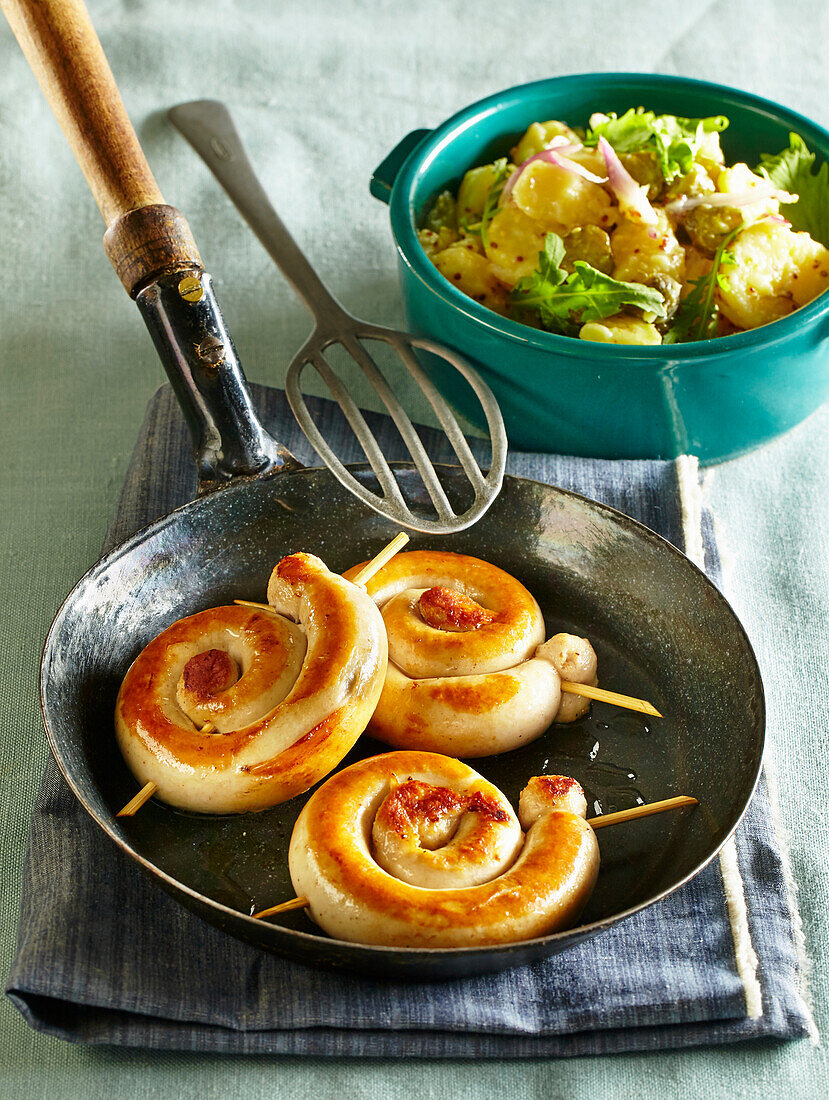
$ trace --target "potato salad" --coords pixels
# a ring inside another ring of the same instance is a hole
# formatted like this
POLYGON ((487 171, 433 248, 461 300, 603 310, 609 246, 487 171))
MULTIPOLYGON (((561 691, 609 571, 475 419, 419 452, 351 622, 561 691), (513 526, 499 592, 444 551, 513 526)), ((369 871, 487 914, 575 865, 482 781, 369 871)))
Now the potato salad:
POLYGON ((726 164, 719 140, 729 121, 722 115, 698 120, 658 114, 638 108, 619 115, 593 114, 586 129, 573 128, 560 121, 533 122, 508 156, 466 171, 456 194, 446 190, 435 199, 419 232, 420 243, 439 272, 463 293, 503 316, 558 334, 607 343, 653 345, 721 337, 767 324, 805 305, 829 287, 829 166, 815 167, 815 158, 798 134, 791 134, 789 148, 776 155, 764 154, 753 169, 745 163, 726 164))

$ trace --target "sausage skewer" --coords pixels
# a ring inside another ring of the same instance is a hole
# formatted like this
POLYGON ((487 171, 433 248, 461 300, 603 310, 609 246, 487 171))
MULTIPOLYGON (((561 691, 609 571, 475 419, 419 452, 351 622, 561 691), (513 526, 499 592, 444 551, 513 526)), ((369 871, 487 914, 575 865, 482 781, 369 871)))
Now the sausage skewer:
MULTIPOLYGON (((674 810, 698 805, 698 800, 691 796, 682 795, 628 808, 624 810, 587 819, 587 823, 594 830, 674 810)), ((260 919, 307 907, 310 903, 307 897, 299 896, 251 914, 254 919, 260 919)))
MULTIPOLYGON (((365 583, 395 555, 409 540, 409 536, 404 532, 400 532, 369 561, 352 583, 364 587, 365 583)), ((157 785, 150 780, 139 791, 116 815, 117 818, 134 816, 138 811, 157 791, 157 785)), ((262 610, 275 615, 274 609, 270 604, 266 604, 243 600, 234 600, 236 604, 262 610)), ((215 728, 210 722, 200 728, 202 734, 214 733, 215 728)))

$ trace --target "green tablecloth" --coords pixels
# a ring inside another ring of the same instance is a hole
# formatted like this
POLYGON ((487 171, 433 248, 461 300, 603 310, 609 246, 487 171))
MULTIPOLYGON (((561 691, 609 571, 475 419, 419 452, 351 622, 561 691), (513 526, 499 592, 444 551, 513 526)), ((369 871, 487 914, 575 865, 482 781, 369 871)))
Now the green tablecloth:
MULTIPOLYGON (((553 4, 429 1, 408 5, 347 0, 194 4, 90 0, 90 9, 164 194, 186 212, 218 287, 248 374, 253 380, 277 384, 308 328, 307 316, 199 162, 163 119, 163 108, 186 99, 215 96, 228 101, 273 198, 321 273, 347 306, 387 323, 401 320, 386 211, 367 196, 369 172, 401 135, 500 87, 538 77, 594 69, 641 69, 713 78, 773 97, 827 124, 829 9, 822 0, 792 4, 779 0, 553 4)), ((101 222, 67 147, 8 30, 0 26, 0 327, 2 355, 2 627, 0 786, 2 969, 6 972, 14 947, 19 878, 28 816, 46 754, 35 690, 41 642, 63 594, 96 557, 145 405, 163 376, 142 326, 100 249, 101 222)), ((829 1030, 829 891, 826 880, 829 698, 825 662, 829 594, 829 410, 824 409, 781 441, 711 472, 709 488, 727 561, 727 590, 759 653, 769 694, 771 759, 800 897, 817 1028, 829 1030)), ((73 1048, 30 1032, 6 1002, 0 1004, 0 1096, 231 1097, 340 1095, 373 1098, 424 1095, 573 1097, 758 1096, 774 1089, 798 1097, 825 1096, 829 1083, 825 1050, 804 1042, 572 1062, 408 1064, 181 1056, 73 1048)))

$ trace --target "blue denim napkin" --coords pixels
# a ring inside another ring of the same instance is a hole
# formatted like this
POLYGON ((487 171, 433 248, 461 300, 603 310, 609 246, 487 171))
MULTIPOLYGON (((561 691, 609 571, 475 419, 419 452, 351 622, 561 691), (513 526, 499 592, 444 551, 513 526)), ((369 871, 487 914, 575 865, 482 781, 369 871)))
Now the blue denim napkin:
MULTIPOLYGON (((761 1037, 793 1037, 808 1033, 811 1019, 799 991, 795 909, 787 887, 785 864, 763 781, 726 855, 670 897, 587 943, 538 964, 480 978, 436 984, 378 983, 312 969, 260 952, 219 932, 172 901, 114 848, 74 799, 50 759, 31 826, 22 897, 18 947, 6 991, 31 1026, 72 1041, 185 1050, 346 1056, 499 1057, 588 1054, 678 1047, 761 1037)), ((551 455, 511 454, 508 470, 586 494, 629 513, 682 547, 683 527, 675 463, 583 460, 551 455)), ((164 386, 149 405, 106 548, 194 495, 196 479, 184 426, 170 390, 164 386)), ((315 462, 279 391, 253 387, 264 422, 302 461, 315 462)), ((403 457, 396 432, 385 417, 368 414, 388 457, 403 457)), ((702 533, 709 575, 718 580, 718 563, 709 516, 702 516, 702 533)), ((322 400, 314 405, 325 433, 340 433, 339 414, 322 400)), ((424 429, 426 446, 435 457, 448 457, 441 435, 424 429)), ((349 443, 343 431, 338 452, 347 457, 349 443)))

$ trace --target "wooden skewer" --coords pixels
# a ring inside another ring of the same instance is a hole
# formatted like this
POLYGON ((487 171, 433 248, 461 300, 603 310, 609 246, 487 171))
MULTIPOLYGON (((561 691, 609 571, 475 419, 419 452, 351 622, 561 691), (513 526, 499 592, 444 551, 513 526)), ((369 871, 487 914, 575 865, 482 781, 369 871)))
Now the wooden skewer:
POLYGON ((365 587, 368 581, 396 555, 409 541, 409 535, 401 531, 378 554, 373 557, 353 579, 352 583, 359 586, 365 587))
POLYGON ((588 823, 595 830, 608 826, 684 807, 698 805, 698 800, 691 796, 677 796, 672 798, 636 806, 617 812, 588 819, 588 823))
POLYGON ((594 686, 566 681, 561 681, 561 690, 566 693, 572 694, 599 701, 611 703, 621 707, 656 717, 662 717, 661 713, 657 710, 646 700, 631 697, 594 686))
POLYGON ((259 919, 280 913, 307 907, 310 904, 308 898, 301 896, 287 901, 252 914, 254 919, 259 919))
MULTIPOLYGON (((405 532, 401 532, 368 562, 351 583, 364 587, 368 580, 395 556, 409 540, 409 536, 405 532)), ((235 598, 234 603, 238 605, 249 607, 274 614, 278 614, 270 604, 235 598)))
POLYGON ((267 612, 271 614, 277 614, 274 608, 270 605, 266 603, 257 602, 241 599, 235 599, 234 603, 238 605, 249 607, 267 612))
POLYGON ((153 781, 149 781, 140 790, 116 815, 116 817, 124 817, 133 816, 153 795, 157 791, 157 786, 153 781))
MULTIPOLYGON (((698 805, 698 800, 691 796, 677 796, 672 798, 632 807, 628 809, 588 819, 587 823, 595 830, 603 827, 684 807, 698 805)), ((259 919, 280 913, 307 907, 310 903, 306 897, 300 896, 252 914, 254 919, 259 919)))

